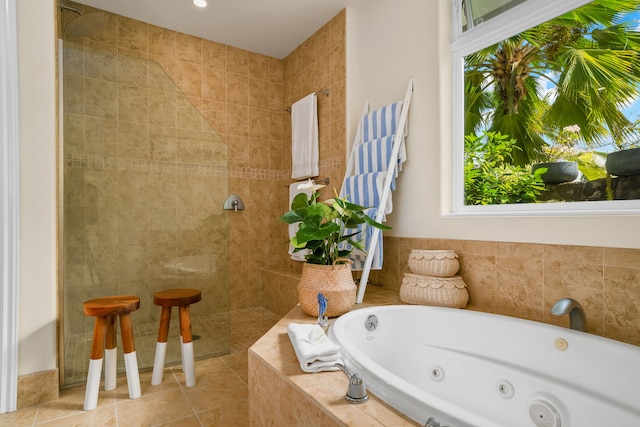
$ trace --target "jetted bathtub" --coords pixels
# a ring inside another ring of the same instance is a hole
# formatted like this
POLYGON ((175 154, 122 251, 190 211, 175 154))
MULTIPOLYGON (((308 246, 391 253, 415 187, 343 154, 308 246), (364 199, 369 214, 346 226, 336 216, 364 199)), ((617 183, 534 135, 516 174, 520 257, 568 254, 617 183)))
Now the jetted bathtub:
POLYGON ((436 307, 399 305, 358 309, 339 317, 330 328, 329 337, 341 347, 344 362, 351 371, 361 373, 369 391, 421 425, 433 416, 444 426, 461 427, 522 427, 533 426, 556 427, 640 427, 640 347, 577 331, 536 322, 472 311, 436 307))

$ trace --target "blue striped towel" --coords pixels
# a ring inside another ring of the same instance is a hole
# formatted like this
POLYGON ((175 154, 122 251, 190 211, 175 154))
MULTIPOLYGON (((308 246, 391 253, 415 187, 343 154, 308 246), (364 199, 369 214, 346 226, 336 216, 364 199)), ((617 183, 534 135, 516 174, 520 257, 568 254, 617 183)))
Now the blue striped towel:
MULTIPOLYGON (((386 136, 390 136, 396 134, 398 130, 396 128, 400 118, 403 101, 399 101, 395 103, 390 104, 367 114, 363 117, 361 125, 362 141, 365 142, 380 138, 386 136)), ((400 132, 404 133, 404 128, 400 132)))
MULTIPOLYGON (((355 175, 373 172, 386 172, 390 164, 390 158, 392 154, 394 135, 376 139, 372 141, 366 142, 356 147, 355 175)), ((404 158, 398 158, 398 163, 391 184, 391 190, 396 190, 395 179, 398 175, 399 170, 406 157, 404 158)), ((404 146, 404 141, 401 142, 404 146)))
MULTIPOLYGON (((341 192, 341 197, 345 197, 351 202, 369 208, 379 208, 380 200, 382 195, 385 173, 381 172, 373 172, 346 177, 341 192)), ((391 213, 393 208, 391 194, 390 192, 385 210, 385 214, 391 213)))
MULTIPOLYGON (((382 195, 385 173, 381 172, 374 172, 348 177, 344 180, 341 196, 346 198, 351 202, 369 208, 364 212, 374 219, 378 211, 382 195)), ((356 238, 362 242, 365 248, 369 248, 373 233, 378 230, 365 224, 361 224, 356 228, 352 230, 362 232, 356 238)), ((373 257, 372 269, 378 270, 382 268, 383 257, 382 256, 383 240, 380 235, 373 257)), ((353 262, 352 267, 353 270, 363 270, 367 254, 356 249, 352 253, 351 258, 353 262)), ((385 214, 391 213, 392 209, 392 205, 391 194, 389 194, 385 214)), ((344 248, 351 247, 348 244, 344 244, 344 248)))
MULTIPOLYGON (((350 232, 361 231, 357 239, 361 241, 365 248, 369 248, 372 237, 374 232, 382 232, 374 227, 362 225, 361 225, 354 229, 349 229, 350 232)), ((382 269, 383 259, 383 243, 382 234, 378 238, 378 242, 375 250, 373 253, 373 257, 371 269, 376 270, 382 269)), ((355 248, 351 254, 351 259, 353 263, 351 266, 352 270, 360 271, 364 269, 365 262, 368 254, 355 248)), ((366 210, 365 213, 372 218, 375 218, 378 209, 371 208, 366 210)), ((350 248, 352 245, 345 244, 345 248, 350 248)))

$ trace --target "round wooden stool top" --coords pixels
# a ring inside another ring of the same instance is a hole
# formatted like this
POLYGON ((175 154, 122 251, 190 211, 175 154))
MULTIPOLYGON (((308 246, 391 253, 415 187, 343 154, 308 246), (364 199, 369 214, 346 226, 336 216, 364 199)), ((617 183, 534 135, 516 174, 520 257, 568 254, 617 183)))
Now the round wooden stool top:
POLYGON ((140 298, 136 296, 108 296, 89 300, 83 303, 83 311, 86 316, 91 316, 102 317, 116 315, 128 314, 136 310, 140 307, 140 298))
POLYGON ((154 304, 160 306, 166 307, 179 306, 187 306, 199 302, 201 299, 201 291, 196 289, 172 289, 168 290, 160 291, 154 294, 154 304))

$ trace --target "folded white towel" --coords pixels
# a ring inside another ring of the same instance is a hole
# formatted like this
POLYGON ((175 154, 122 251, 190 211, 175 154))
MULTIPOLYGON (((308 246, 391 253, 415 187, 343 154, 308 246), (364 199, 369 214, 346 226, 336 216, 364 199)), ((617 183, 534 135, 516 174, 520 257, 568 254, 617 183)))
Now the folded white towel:
POLYGON ((290 323, 288 326, 288 334, 301 368, 305 372, 334 371, 339 369, 335 367, 335 363, 342 363, 339 347, 331 341, 317 324, 304 324, 290 323))
POLYGON ((317 103, 316 94, 312 93, 293 104, 291 109, 292 131, 292 178, 297 179, 318 176, 319 170, 318 164, 319 160, 317 103))
MULTIPOLYGON (((310 189, 299 189, 298 186, 302 184, 306 183, 306 181, 301 181, 290 184, 289 189, 289 207, 297 194, 304 193, 308 195, 309 197, 312 193, 310 189)), ((310 251, 307 249, 296 252, 294 252, 294 248, 289 242, 289 247, 288 252, 293 260, 298 261, 305 261, 305 257, 310 251)), ((297 232, 299 228, 300 224, 298 222, 293 224, 289 224, 288 228, 289 238, 291 239, 297 232)))

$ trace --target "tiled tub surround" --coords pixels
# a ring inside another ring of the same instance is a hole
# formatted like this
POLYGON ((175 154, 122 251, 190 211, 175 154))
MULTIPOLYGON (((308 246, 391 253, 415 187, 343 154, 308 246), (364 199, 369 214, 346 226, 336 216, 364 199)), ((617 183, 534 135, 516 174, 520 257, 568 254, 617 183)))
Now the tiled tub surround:
MULTIPOLYGON (((369 283, 376 283, 398 292, 404 273, 408 271, 407 263, 411 249, 454 249, 459 256, 461 267, 459 273, 467 285, 470 297, 468 306, 473 309, 569 327, 569 316, 557 317, 550 314, 551 308, 558 299, 568 297, 578 300, 586 310, 588 332, 640 346, 640 250, 612 248, 558 245, 414 238, 385 237, 383 271, 372 271, 369 283)), ((294 265, 292 269, 264 270, 262 277, 262 302, 264 307, 283 315, 297 302, 296 287, 302 265, 294 265)), ((367 294, 376 287, 369 284, 367 294)))
MULTIPOLYGON (((305 314, 300 307, 296 306, 266 334, 249 349, 248 359, 249 371, 249 406, 250 424, 255 427, 266 426, 306 426, 311 427, 348 426, 413 426, 417 425, 388 406, 371 393, 366 403, 355 405, 348 403, 344 398, 348 384, 348 380, 342 371, 314 373, 304 373, 300 367, 287 333, 287 325, 292 322, 301 323, 314 323, 315 319, 305 314)), ((364 306, 400 303, 396 292, 376 289, 366 295, 364 306)))

